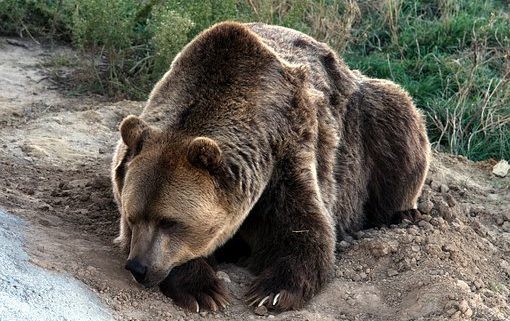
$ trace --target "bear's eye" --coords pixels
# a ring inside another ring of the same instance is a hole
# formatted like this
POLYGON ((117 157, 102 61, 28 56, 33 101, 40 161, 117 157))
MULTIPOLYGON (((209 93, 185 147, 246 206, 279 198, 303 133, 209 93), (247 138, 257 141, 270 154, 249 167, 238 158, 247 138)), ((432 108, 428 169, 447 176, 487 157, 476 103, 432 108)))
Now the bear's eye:
POLYGON ((159 223, 159 227, 165 230, 168 230, 174 228, 177 224, 178 223, 174 220, 166 218, 163 218, 159 223))

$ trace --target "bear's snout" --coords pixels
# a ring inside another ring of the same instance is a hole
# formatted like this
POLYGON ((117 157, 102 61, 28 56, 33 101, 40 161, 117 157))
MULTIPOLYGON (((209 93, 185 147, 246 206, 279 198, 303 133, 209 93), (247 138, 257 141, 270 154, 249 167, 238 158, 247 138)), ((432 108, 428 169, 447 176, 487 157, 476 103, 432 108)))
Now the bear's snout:
POLYGON ((131 272, 136 281, 142 284, 143 284, 144 281, 147 273, 147 266, 141 264, 138 260, 134 259, 129 259, 131 260, 128 260, 125 266, 125 268, 131 272))

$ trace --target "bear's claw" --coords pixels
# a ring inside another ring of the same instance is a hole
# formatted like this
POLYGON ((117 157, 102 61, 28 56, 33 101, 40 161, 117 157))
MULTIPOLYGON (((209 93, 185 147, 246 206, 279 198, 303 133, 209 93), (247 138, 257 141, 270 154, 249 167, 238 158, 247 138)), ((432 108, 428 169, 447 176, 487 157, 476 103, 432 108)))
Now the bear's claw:
POLYGON ((278 293, 274 298, 272 304, 275 305, 276 305, 280 296, 280 293, 278 293))
POLYGON ((258 305, 258 307, 262 306, 264 303, 270 299, 270 296, 266 296, 266 297, 262 299, 258 305))
POLYGON ((202 310, 209 310, 215 312, 219 310, 224 310, 228 304, 228 300, 225 293, 221 293, 219 292, 224 291, 219 289, 201 289, 202 292, 187 292, 184 288, 171 293, 168 291, 164 291, 165 294, 171 297, 175 304, 179 306, 184 309, 198 313, 202 310))
POLYGON ((248 297, 247 302, 249 306, 255 307, 259 307, 264 306, 269 309, 282 311, 287 310, 294 309, 298 307, 297 302, 299 302, 299 298, 286 290, 283 290, 276 294, 272 293, 263 297, 261 295, 257 295, 253 294, 248 297), (288 300, 285 302, 280 302, 281 297, 283 293, 288 300))

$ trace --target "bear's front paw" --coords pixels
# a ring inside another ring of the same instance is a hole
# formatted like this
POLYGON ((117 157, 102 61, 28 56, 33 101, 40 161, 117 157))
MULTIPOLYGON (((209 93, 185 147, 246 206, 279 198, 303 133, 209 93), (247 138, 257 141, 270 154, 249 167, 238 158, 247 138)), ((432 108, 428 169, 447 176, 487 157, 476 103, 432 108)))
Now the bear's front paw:
POLYGON ((246 295, 246 301, 251 306, 264 306, 269 309, 280 311, 294 310, 302 308, 307 301, 312 298, 320 286, 319 275, 320 272, 312 272, 305 267, 298 265, 293 266, 288 263, 281 263, 265 270, 254 282, 246 295))
POLYGON ((160 288, 163 293, 174 301, 174 303, 183 308, 197 313, 205 309, 216 311, 220 309, 225 309, 228 303, 228 298, 227 291, 222 281, 217 278, 213 269, 202 259, 198 259, 189 262, 172 270, 168 277, 160 284, 160 288))

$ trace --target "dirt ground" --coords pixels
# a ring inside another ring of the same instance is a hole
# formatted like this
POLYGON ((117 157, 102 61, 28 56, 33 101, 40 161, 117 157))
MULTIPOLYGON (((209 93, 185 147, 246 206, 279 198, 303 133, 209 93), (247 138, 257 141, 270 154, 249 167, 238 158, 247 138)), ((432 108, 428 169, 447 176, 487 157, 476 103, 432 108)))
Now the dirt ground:
POLYGON ((225 312, 193 314, 183 311, 156 290, 146 290, 137 285, 123 268, 125 257, 112 243, 117 229, 117 213, 110 190, 109 166, 114 145, 118 137, 117 125, 124 116, 141 112, 143 102, 122 101, 110 103, 95 97, 65 97, 50 80, 41 64, 61 49, 46 49, 32 42, 13 39, 0 38, 0 207, 28 222, 25 246, 31 261, 45 269, 68 273, 80 280, 99 296, 117 320, 248 320, 252 319, 376 321, 417 320, 510 320, 510 177, 498 178, 491 175, 492 161, 474 163, 463 158, 442 154, 435 155, 419 208, 424 213, 423 220, 416 224, 405 222, 397 226, 363 231, 339 243, 335 278, 304 310, 276 314, 271 312, 258 317, 243 301, 243 296, 252 277, 247 271, 232 265, 219 266, 231 294, 231 303, 225 312))

